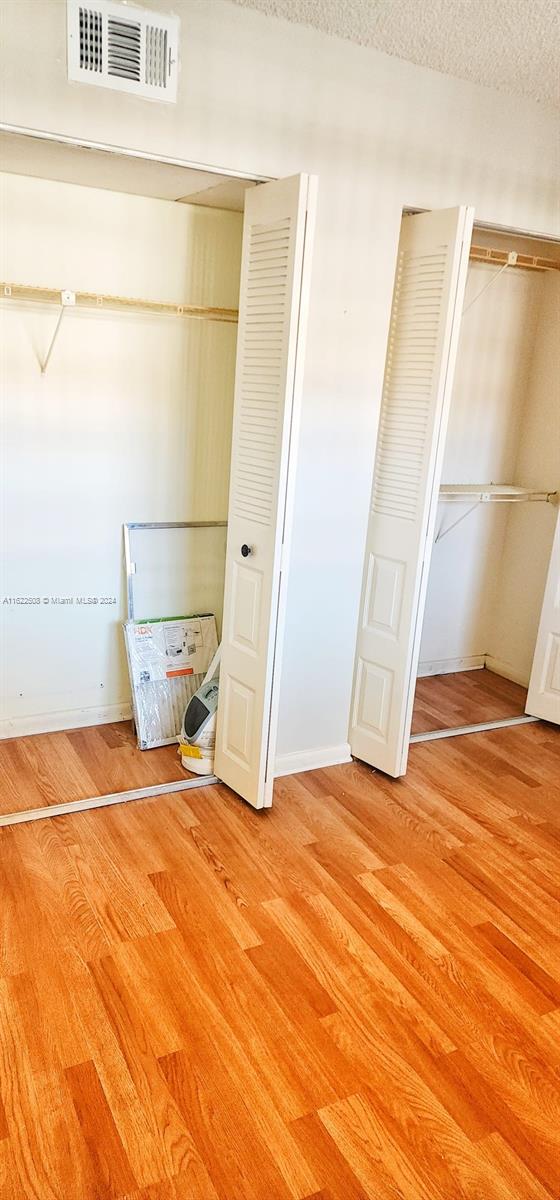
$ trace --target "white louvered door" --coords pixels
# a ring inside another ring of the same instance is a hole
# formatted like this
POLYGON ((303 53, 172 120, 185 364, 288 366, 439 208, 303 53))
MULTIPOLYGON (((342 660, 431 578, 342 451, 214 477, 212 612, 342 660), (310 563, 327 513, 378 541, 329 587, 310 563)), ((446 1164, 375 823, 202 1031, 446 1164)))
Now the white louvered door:
POLYGON ((365 555, 350 722, 350 743, 352 754, 394 777, 405 774, 423 615, 446 428, 472 233, 473 209, 459 208, 404 217, 400 237, 365 555))
POLYGON ((557 516, 556 530, 549 567, 527 699, 526 713, 560 725, 560 511, 557 516))
POLYGON ((298 416, 301 384, 316 179, 305 174, 259 186, 246 192, 239 315, 220 686, 216 739, 215 774, 257 809, 271 805, 276 739, 278 684, 285 601, 287 552, 290 532, 298 416))

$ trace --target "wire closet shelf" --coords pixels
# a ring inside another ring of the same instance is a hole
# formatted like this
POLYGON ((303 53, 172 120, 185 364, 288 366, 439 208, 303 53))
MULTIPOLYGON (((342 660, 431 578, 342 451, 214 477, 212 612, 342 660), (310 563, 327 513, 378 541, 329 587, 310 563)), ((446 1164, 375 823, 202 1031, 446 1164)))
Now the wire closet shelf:
POLYGON ((446 484, 441 486, 439 492, 439 501, 446 504, 469 505, 468 509, 460 514, 451 524, 440 528, 435 539, 437 544, 482 504, 526 503, 531 502, 558 504, 560 494, 555 491, 536 491, 512 485, 488 484, 446 484))

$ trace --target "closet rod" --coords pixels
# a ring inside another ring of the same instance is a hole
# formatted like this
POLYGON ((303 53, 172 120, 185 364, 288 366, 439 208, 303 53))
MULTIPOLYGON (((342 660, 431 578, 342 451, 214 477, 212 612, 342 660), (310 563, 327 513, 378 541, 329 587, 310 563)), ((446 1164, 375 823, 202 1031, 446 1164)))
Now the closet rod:
MULTIPOLYGON (((515 263, 509 263, 509 267, 541 271, 560 270, 560 260, 551 259, 544 257, 518 253, 515 263)), ((496 265, 507 265, 510 251, 493 248, 472 245, 469 254, 470 261, 484 262, 496 265)))
MULTIPOLYGON (((239 310, 226 308, 180 304, 80 291, 75 291, 73 304, 77 307, 131 311, 190 317, 195 319, 231 323, 237 323, 239 310)), ((48 288, 15 283, 0 282, 0 298, 50 303, 61 306, 61 289, 48 288)))

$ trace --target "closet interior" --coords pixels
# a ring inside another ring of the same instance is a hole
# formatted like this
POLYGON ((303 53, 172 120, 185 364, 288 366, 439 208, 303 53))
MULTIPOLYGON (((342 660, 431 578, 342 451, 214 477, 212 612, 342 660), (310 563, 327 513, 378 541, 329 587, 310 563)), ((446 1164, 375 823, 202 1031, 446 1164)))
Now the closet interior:
POLYGON ((450 730, 523 716, 558 509, 560 482, 560 373, 558 323, 560 312, 560 252, 559 245, 475 226, 470 256, 429 576, 412 721, 413 742, 450 730))
POLYGON ((222 618, 244 193, 255 182, 24 137, 3 135, 1 183, 4 231, 1 268, 2 372, 6 430, 5 505, 6 551, 2 640, 5 647, 0 775, 10 784, 2 789, 0 813, 84 797, 95 796, 185 779, 175 740, 146 754, 139 750, 130 720, 130 686, 122 627, 134 591, 134 616, 143 620, 204 613, 214 614, 218 641, 222 618), (126 577, 123 558, 123 525, 145 526, 130 533, 132 579, 126 577), (45 778, 43 748, 57 749, 57 779, 45 778))

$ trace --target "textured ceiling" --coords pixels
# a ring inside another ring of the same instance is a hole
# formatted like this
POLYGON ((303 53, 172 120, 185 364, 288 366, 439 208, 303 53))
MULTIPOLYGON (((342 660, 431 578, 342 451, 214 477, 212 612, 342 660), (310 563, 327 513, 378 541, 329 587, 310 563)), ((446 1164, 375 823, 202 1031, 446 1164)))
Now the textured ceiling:
POLYGON ((259 10, 266 14, 299 23, 444 73, 510 93, 523 95, 560 106, 560 0, 234 0, 238 4, 259 10))

